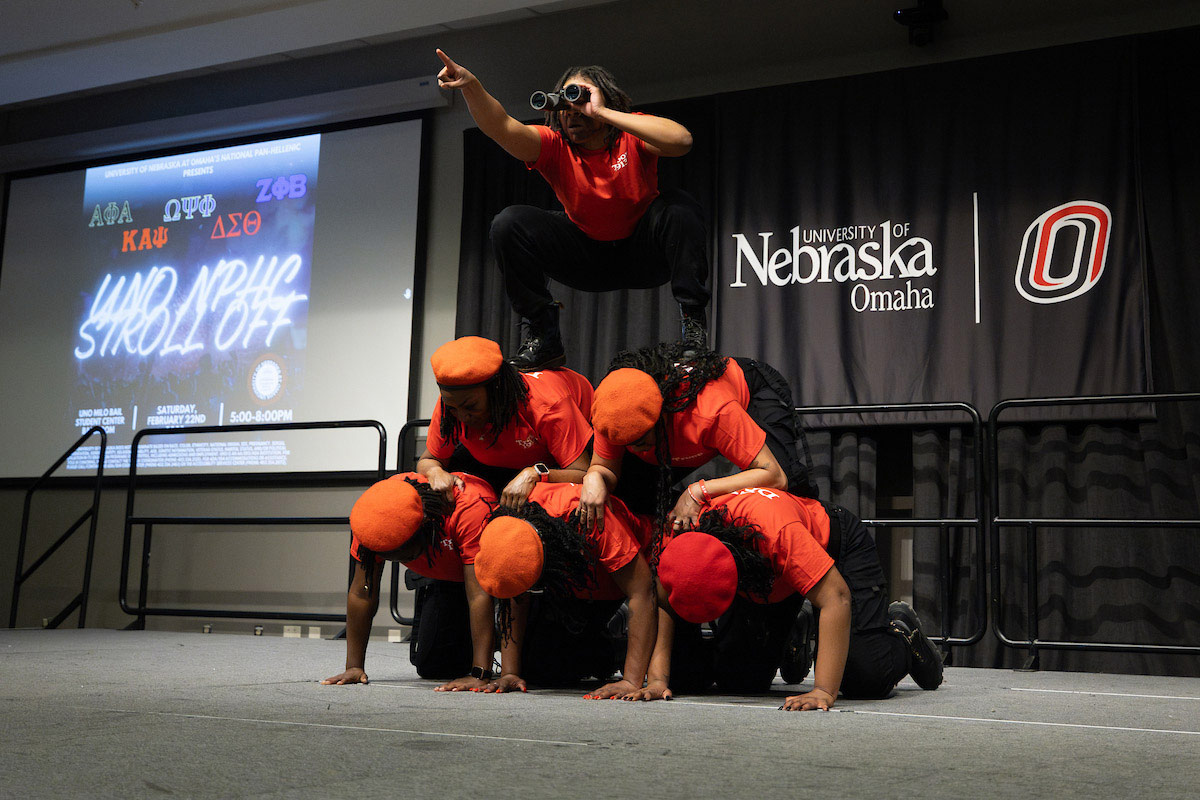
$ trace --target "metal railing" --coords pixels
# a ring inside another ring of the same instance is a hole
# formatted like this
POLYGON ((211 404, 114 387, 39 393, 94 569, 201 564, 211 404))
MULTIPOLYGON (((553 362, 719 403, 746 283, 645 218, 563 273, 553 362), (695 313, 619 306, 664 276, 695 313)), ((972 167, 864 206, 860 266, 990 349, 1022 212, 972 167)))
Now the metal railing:
POLYGON ((93 426, 80 437, 27 491, 24 498, 23 513, 18 545, 12 599, 10 609, 9 627, 14 628, 16 624, 21 585, 27 580, 86 522, 90 521, 81 591, 54 617, 45 624, 46 628, 57 628, 77 607, 79 611, 77 628, 84 628, 85 624, 101 491, 101 484, 108 436, 101 426, 93 426), (22 570, 27 540, 33 495, 71 455, 96 433, 101 437, 91 505, 28 569, 22 570))
MULTIPOLYGON (((428 426, 431 419, 417 419, 406 422, 397 436, 397 449, 396 472, 414 472, 417 454, 415 446, 417 429, 428 426)), ((403 565, 398 562, 392 562, 391 567, 390 594, 390 612, 393 619, 400 625, 413 626, 413 618, 404 616, 399 609, 400 583, 403 565)))
POLYGON ((935 402, 931 403, 915 403, 797 407, 796 412, 802 415, 870 413, 874 414, 947 413, 967 416, 965 421, 945 423, 941 421, 925 420, 918 422, 905 421, 893 424, 911 429, 939 424, 969 425, 972 437, 974 459, 975 499, 973 517, 906 518, 862 519, 864 524, 871 527, 937 528, 939 532, 939 601, 942 620, 940 635, 926 634, 944 647, 973 645, 982 639, 987 630, 986 553, 986 518, 983 469, 984 459, 984 430, 980 414, 971 404, 963 402, 935 402), (950 572, 950 528, 972 528, 977 534, 973 596, 979 622, 974 630, 960 636, 949 635, 951 613, 950 588, 952 584, 950 572))
POLYGON ((988 421, 991 508, 995 510, 991 521, 991 551, 993 631, 1003 646, 1027 649, 1026 669, 1037 669, 1039 649, 1177 654, 1200 654, 1200 646, 1139 644, 1135 643, 1060 641, 1040 639, 1038 631, 1038 588, 1037 529, 1042 528, 1200 528, 1200 518, 1069 518, 1004 516, 1000 514, 999 445, 997 429, 1001 412, 1016 408, 1043 408, 1082 405, 1107 405, 1193 401, 1200 400, 1200 392, 1187 392, 1014 399, 1000 401, 991 409, 988 421), (1026 532, 1027 639, 1018 639, 1005 633, 1002 606, 1003 590, 1000 569, 1000 531, 1004 528, 1024 528, 1026 532))
MULTIPOLYGON (((128 628, 143 629, 148 615, 224 618, 282 619, 287 620, 345 622, 345 614, 327 614, 269 610, 257 611, 170 607, 148 607, 147 602, 149 570, 153 526, 158 525, 193 525, 216 526, 261 525, 321 525, 348 529, 348 516, 327 517, 229 516, 196 516, 134 515, 135 499, 138 480, 137 466, 138 446, 145 437, 335 429, 372 428, 378 435, 378 456, 374 469, 377 480, 382 480, 385 474, 387 434, 382 424, 373 420, 260 424, 142 429, 135 434, 131 448, 119 591, 120 610, 137 618, 128 628), (135 525, 143 526, 139 588, 136 607, 129 604, 128 593, 132 532, 135 525)), ((301 481, 305 475, 294 476, 276 476, 275 487, 301 481)))

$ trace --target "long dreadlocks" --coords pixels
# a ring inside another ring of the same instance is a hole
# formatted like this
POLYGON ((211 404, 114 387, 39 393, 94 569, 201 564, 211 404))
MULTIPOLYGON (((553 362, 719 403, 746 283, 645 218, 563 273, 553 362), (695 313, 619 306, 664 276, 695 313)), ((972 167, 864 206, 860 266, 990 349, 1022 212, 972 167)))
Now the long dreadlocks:
MULTIPOLYGON (((498 373, 485 383, 486 396, 488 407, 488 426, 491 436, 490 445, 494 445, 500 434, 508 425, 528 400, 529 390, 517 369, 507 361, 502 363, 498 373)), ((452 444, 458 444, 465 430, 463 425, 452 413, 448 413, 440 398, 438 401, 441 411, 439 430, 443 438, 452 444)))
POLYGON ((699 517, 695 530, 712 535, 729 549, 735 561, 738 574, 738 589, 749 595, 758 596, 764 603, 770 594, 774 581, 774 573, 768 558, 754 548, 754 541, 763 538, 760 527, 744 518, 731 518, 727 509, 719 508, 705 512, 699 517))
MULTIPOLYGON (((570 67, 564 72, 555 85, 554 92, 561 91, 569 78, 580 75, 598 88, 603 94, 605 106, 614 110, 624 112, 631 112, 632 104, 630 97, 618 86, 612 73, 603 67, 595 65, 590 66, 570 67)), ((559 118, 559 112, 547 110, 545 114, 546 125, 553 131, 562 133, 562 127, 559 118)), ((611 151, 622 132, 610 125, 605 138, 606 147, 611 151)))
MULTIPOLYGON (((593 567, 597 561, 588 547, 579 519, 578 509, 574 510, 564 519, 549 514, 538 502, 528 501, 519 510, 500 506, 493 511, 491 519, 507 516, 522 520, 533 526, 543 544, 543 570, 533 588, 558 596, 566 596, 593 585, 593 567)), ((498 622, 503 642, 511 638, 512 620, 512 607, 509 599, 500 599, 498 607, 498 622)))
MULTIPOLYGON (((412 560, 424 555, 429 565, 433 565, 435 548, 444 531, 447 518, 453 510, 454 504, 443 492, 433 490, 428 483, 419 482, 411 478, 404 478, 405 482, 411 485, 417 492, 422 504, 423 521, 409 541, 417 545, 416 554, 412 560)), ((363 566, 367 579, 366 589, 370 594, 372 589, 374 557, 378 555, 360 544, 358 552, 358 560, 363 566)))
POLYGON ((654 567, 666 530, 667 516, 671 508, 671 489, 672 479, 670 450, 668 436, 670 414, 684 409, 693 403, 703 387, 724 374, 727 364, 725 356, 681 342, 665 342, 635 350, 618 352, 610 365, 609 372, 622 368, 635 368, 654 377, 663 397, 662 413, 655 425, 655 458, 660 470, 656 498, 655 525, 651 562, 654 567))

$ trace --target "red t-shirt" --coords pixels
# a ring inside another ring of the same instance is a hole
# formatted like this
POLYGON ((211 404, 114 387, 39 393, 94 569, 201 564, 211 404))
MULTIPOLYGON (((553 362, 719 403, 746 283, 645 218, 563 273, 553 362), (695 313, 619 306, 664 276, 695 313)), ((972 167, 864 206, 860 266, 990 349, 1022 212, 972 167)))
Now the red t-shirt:
MULTIPOLYGON (((671 465, 677 467, 699 467, 720 454, 742 469, 747 469, 766 442, 766 434, 745 411, 750 396, 742 371, 733 360, 729 358, 729 365, 721 378, 710 382, 701 389, 694 402, 683 410, 671 414, 669 437, 671 465)), ((612 443, 597 431, 594 442, 594 453, 613 461, 620 461, 626 448, 612 443)), ((635 454, 649 464, 658 463, 652 450, 635 454)))
MULTIPOLYGON (((424 576, 441 580, 460 582, 464 581, 463 566, 473 564, 479 549, 479 538, 491 512, 498 502, 493 488, 480 479, 465 473, 452 473, 464 481, 465 487, 456 490, 454 509, 447 518, 443 530, 443 535, 428 555, 422 555, 412 561, 401 562, 408 568, 424 576)), ((352 536, 350 555, 358 560, 360 543, 356 537, 352 536)), ((429 483, 425 477, 416 473, 401 473, 401 477, 414 479, 420 483, 429 483)), ((376 562, 383 560, 376 555, 376 562)))
POLYGON ((525 163, 528 168, 537 170, 554 190, 568 217, 589 238, 599 241, 612 241, 628 238, 650 204, 659 194, 657 186, 657 156, 646 150, 645 142, 631 134, 622 131, 612 149, 588 150, 571 145, 564 135, 542 125, 534 125, 541 138, 541 148, 537 161, 525 163))
POLYGON ((770 559, 776 578, 767 602, 778 602, 797 592, 807 594, 834 565, 834 560, 826 551, 830 535, 830 521, 824 506, 817 500, 795 496, 782 490, 749 488, 715 498, 701 510, 725 508, 732 519, 744 519, 760 528, 763 539, 756 540, 755 549, 770 559))
MULTIPOLYGON (((593 571, 594 588, 576 591, 576 595, 584 599, 607 600, 621 599, 626 595, 611 578, 611 574, 627 566, 650 543, 651 529, 648 519, 635 515, 618 498, 610 497, 606 505, 603 531, 585 533, 588 547, 596 559, 596 565, 593 571)), ((541 483, 534 487, 528 499, 540 504, 552 517, 565 518, 578 506, 582 485, 570 483, 541 483)))
MULTIPOLYGON (((468 427, 463 430, 461 442, 475 459, 484 465, 520 469, 541 461, 566 468, 583 454, 592 437, 590 422, 593 388, 585 377, 567 368, 520 374, 529 391, 528 399, 492 445, 492 430, 468 427)), ((430 454, 445 463, 453 453, 455 444, 441 437, 442 404, 439 400, 435 405, 428 431, 426 446, 430 454)))

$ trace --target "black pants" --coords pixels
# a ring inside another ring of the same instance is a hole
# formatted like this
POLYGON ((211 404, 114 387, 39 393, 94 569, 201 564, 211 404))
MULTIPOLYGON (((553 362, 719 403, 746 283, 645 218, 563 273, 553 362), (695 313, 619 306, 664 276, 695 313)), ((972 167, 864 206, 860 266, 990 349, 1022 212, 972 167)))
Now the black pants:
POLYGON ((710 299, 707 242, 703 214, 696 200, 679 189, 665 190, 653 201, 628 238, 611 242, 591 240, 560 211, 549 211, 525 205, 510 206, 499 213, 492 222, 490 234, 499 269, 503 274, 506 292, 516 313, 528 319, 554 300, 546 283, 550 278, 576 289, 592 292, 629 288, 653 288, 670 282, 674 298, 682 305, 707 307, 710 299))
POLYGON ((748 386, 750 397, 747 413, 767 435, 766 444, 780 465, 788 479, 788 491, 797 495, 816 498, 817 494, 812 478, 812 466, 806 439, 795 412, 793 396, 786 378, 769 364, 745 357, 735 357, 736 361, 742 369, 748 386))
POLYGON ((419 676, 428 679, 453 679, 467 675, 473 665, 473 651, 468 608, 463 584, 420 576, 410 570, 405 573, 406 587, 416 590, 409 657, 419 676))
MULTIPOLYGON (((706 640, 700 636, 699 626, 677 621, 672 657, 671 686, 683 693, 702 691, 714 682, 726 692, 762 692, 768 689, 781 662, 785 639, 804 599, 796 594, 778 603, 760 604, 738 596, 729 610, 716 622, 714 638, 706 640)), ((840 691, 847 698, 872 699, 885 698, 908 671, 908 650, 899 636, 889 631, 887 614, 888 598, 886 584, 872 537, 860 520, 840 507, 829 507, 832 523, 841 526, 840 551, 834 563, 850 588, 852 609, 848 656, 840 691)))
POLYGON ((618 651, 608 628, 608 623, 621 605, 622 600, 600 601, 536 594, 532 597, 522 649, 522 673, 529 684, 545 687, 570 686, 589 678, 606 681, 617 666, 618 651))
POLYGON ((520 470, 516 468, 501 467, 482 464, 462 444, 458 444, 446 465, 447 472, 462 472, 472 475, 485 481, 494 489, 498 498, 502 493, 504 489, 520 470))

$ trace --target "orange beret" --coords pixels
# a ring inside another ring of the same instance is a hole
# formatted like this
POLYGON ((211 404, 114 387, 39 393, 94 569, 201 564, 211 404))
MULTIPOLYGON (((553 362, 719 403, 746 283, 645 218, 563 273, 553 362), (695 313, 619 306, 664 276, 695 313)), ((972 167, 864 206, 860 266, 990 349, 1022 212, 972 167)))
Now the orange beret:
POLYGON ((544 555, 542 540, 532 525, 515 517, 501 516, 488 523, 481 534, 478 553, 474 563, 476 577, 483 589, 491 596, 503 599, 512 598, 530 589, 542 574, 544 555))
POLYGON ((371 485, 356 501, 349 516, 351 531, 361 544, 375 553, 385 553, 396 549, 408 541, 424 522, 424 508, 417 490, 399 474, 371 485))
POLYGON ((504 362, 499 345, 492 340, 475 336, 466 336, 448 342, 439 347, 432 355, 430 360, 436 382, 441 386, 452 387, 466 387, 482 384, 497 374, 504 362))
POLYGON ((694 623, 708 622, 719 618, 732 604, 737 588, 737 566, 729 549, 715 537, 701 532, 692 531, 683 533, 671 539, 660 556, 658 567, 658 578, 667 593, 670 606, 681 618, 694 623))
POLYGON ((614 444, 627 445, 642 437, 655 425, 661 413, 663 402, 663 396, 654 378, 646 372, 632 368, 622 368, 609 373, 600 383, 596 389, 593 400, 593 426, 595 431, 614 444))

